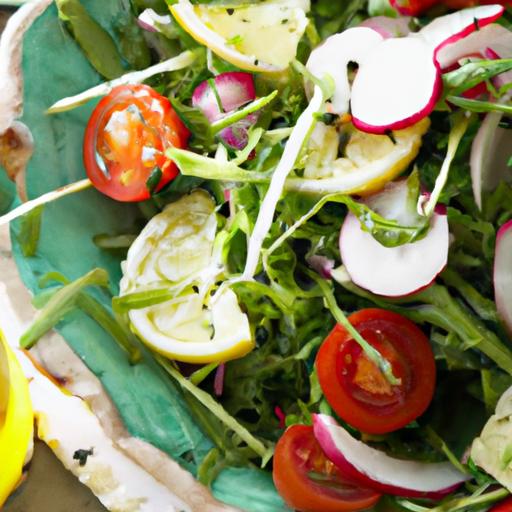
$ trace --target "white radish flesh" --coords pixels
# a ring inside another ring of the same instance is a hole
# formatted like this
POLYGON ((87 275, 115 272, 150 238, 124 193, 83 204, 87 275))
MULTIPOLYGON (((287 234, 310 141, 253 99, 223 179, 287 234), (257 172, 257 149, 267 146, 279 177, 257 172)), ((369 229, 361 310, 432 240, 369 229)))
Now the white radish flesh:
POLYGON ((443 47, 456 42, 499 18, 504 13, 504 6, 493 4, 465 9, 435 19, 418 32, 417 35, 437 52, 443 47))
POLYGON ((400 129, 412 125, 429 114, 434 107, 441 91, 442 84, 438 69, 434 61, 431 48, 419 39, 410 37, 387 39, 378 46, 359 69, 352 86, 351 107, 354 125, 360 130, 375 133, 384 133, 391 129, 400 129))
POLYGON ((426 497, 438 499, 451 492, 469 478, 459 471, 450 462, 428 463, 415 461, 396 459, 355 439, 342 427, 337 424, 329 415, 315 414, 313 418, 314 432, 316 438, 325 454, 340 470, 345 477, 350 478, 363 485, 385 493, 409 497, 426 497))
POLYGON ((449 68, 458 63, 463 57, 480 56, 491 59, 500 58, 508 58, 512 56, 512 32, 501 25, 495 24, 491 24, 452 44, 448 45, 441 48, 436 55, 437 60, 442 69, 449 68), (493 54, 489 53, 491 49, 493 54))
POLYGON ((508 331, 512 334, 512 221, 509 221, 500 228, 497 234, 493 276, 496 306, 499 314, 506 326, 508 331))
POLYGON ((421 240, 396 247, 384 247, 369 233, 363 230, 357 217, 349 213, 344 221, 340 235, 340 249, 342 261, 350 277, 355 284, 376 294, 391 297, 404 296, 418 291, 432 283, 447 263, 449 243, 449 233, 447 216, 439 213, 433 213, 430 229, 427 235, 421 240))
POLYGON ((309 71, 318 78, 321 79, 327 74, 333 78, 335 83, 335 92, 331 101, 334 112, 341 114, 347 113, 349 109, 349 103, 351 95, 347 67, 350 62, 361 64, 367 57, 384 39, 380 34, 371 28, 363 27, 355 27, 329 37, 323 44, 311 53, 306 66, 309 71))
POLYGON ((504 179, 512 177, 511 168, 507 165, 510 158, 510 149, 512 146, 512 134, 510 130, 498 126, 503 117, 503 113, 493 112, 486 115, 473 141, 470 156, 470 164, 472 185, 475 202, 480 209, 482 208, 482 191, 487 191, 492 190, 504 179))

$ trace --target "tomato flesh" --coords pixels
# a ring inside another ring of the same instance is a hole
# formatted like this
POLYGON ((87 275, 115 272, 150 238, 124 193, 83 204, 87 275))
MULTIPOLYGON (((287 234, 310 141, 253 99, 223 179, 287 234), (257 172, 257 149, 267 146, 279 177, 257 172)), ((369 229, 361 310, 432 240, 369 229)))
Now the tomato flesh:
POLYGON ((368 508, 375 504, 381 496, 374 491, 359 487, 346 481, 341 475, 336 466, 326 458, 313 433, 313 426, 295 425, 288 428, 277 443, 274 456, 273 478, 277 489, 289 507, 302 512, 349 512, 361 510, 368 508))
POLYGON ((157 192, 178 174, 178 168, 163 154, 168 147, 185 148, 189 133, 173 109, 168 99, 160 95, 147 85, 129 85, 114 88, 111 93, 101 100, 93 112, 87 126, 84 141, 84 163, 88 177, 96 188, 108 196, 120 201, 141 201, 149 198, 152 191, 157 192), (150 191, 148 180, 156 170, 158 179, 158 169, 162 175, 150 191))
POLYGON ((382 434, 401 428, 422 414, 432 399, 435 387, 435 361, 429 341, 420 329, 407 319, 395 313, 378 309, 366 309, 351 315, 348 319, 366 341, 380 352, 382 356, 390 362, 395 376, 401 380, 399 385, 391 385, 374 362, 369 359, 361 348, 343 327, 337 325, 322 344, 316 358, 316 367, 320 385, 327 400, 339 416, 348 423, 364 432, 375 434, 382 434))
POLYGON ((512 512, 512 497, 509 497, 495 505, 491 508, 489 512, 512 512))

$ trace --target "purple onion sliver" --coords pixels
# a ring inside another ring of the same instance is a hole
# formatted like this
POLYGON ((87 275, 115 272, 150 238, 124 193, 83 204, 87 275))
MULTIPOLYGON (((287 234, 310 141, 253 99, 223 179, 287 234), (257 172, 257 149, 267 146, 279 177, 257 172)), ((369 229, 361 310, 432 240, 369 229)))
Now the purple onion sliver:
POLYGON ((219 96, 221 105, 224 112, 220 110, 216 96, 207 80, 198 85, 194 91, 192 98, 192 102, 193 106, 199 108, 208 119, 211 122, 218 120, 224 113, 231 112, 252 101, 256 98, 253 76, 251 74, 243 72, 229 72, 218 75, 214 79, 215 87, 219 96))
POLYGON ((325 279, 331 279, 332 277, 331 271, 335 268, 335 261, 324 256, 318 255, 312 255, 307 258, 307 261, 310 266, 325 279))
POLYGON ((214 379, 214 391, 216 396, 221 396, 223 393, 224 380, 225 372, 225 363, 222 363, 217 367, 214 379))

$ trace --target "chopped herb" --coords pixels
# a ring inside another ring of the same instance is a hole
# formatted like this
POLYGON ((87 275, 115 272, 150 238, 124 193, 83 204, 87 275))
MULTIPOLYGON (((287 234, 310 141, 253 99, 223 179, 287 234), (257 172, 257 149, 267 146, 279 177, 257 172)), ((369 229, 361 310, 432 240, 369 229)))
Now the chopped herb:
POLYGON ((94 450, 95 449, 92 448, 88 449, 79 449, 75 451, 73 455, 73 459, 78 461, 80 467, 84 467, 86 464, 89 456, 91 456, 94 454, 94 450))

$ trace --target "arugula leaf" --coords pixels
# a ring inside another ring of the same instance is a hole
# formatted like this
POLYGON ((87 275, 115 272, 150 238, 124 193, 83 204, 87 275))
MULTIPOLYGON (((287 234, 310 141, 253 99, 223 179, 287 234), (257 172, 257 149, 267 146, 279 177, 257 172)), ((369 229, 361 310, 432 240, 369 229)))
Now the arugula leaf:
POLYGON ((148 67, 151 63, 151 57, 150 52, 141 28, 140 28, 132 11, 131 2, 127 1, 125 8, 124 15, 119 17, 114 27, 119 38, 120 44, 120 49, 122 54, 132 69, 140 70, 148 67))
POLYGON ((79 0, 56 0, 56 4, 60 19, 66 24, 73 36, 84 52, 90 63, 101 75, 110 80, 122 75, 125 71, 122 60, 115 43, 112 38, 88 13, 79 0))
POLYGON ((457 69, 443 74, 444 93, 444 97, 453 96, 457 96, 481 83, 486 81, 499 74, 508 71, 512 69, 512 59, 499 59, 495 60, 482 60, 474 62, 468 62, 457 69))
POLYGON ((512 105, 496 102, 472 99, 450 95, 445 98, 449 102, 470 112, 480 113, 493 112, 502 112, 508 114, 512 114, 512 105))

